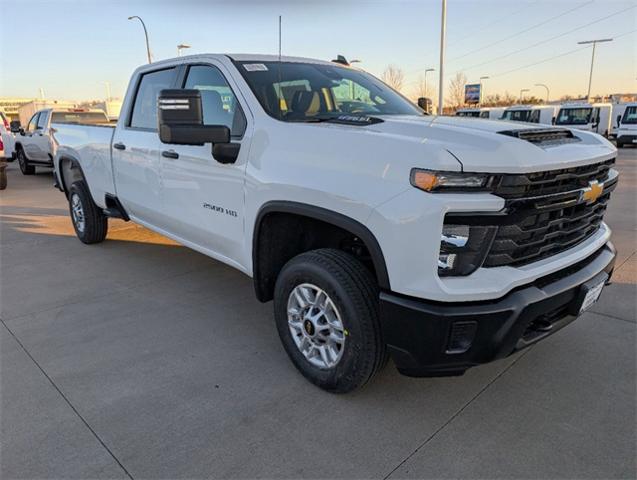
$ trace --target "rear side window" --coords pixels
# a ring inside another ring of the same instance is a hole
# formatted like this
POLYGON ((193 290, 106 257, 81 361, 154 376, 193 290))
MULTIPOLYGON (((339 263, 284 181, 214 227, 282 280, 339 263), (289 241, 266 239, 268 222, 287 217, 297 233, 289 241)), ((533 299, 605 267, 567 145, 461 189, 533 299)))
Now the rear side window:
POLYGON ((224 125, 230 128, 232 136, 242 136, 246 127, 246 120, 237 99, 220 70, 214 66, 206 65, 194 65, 189 68, 184 88, 200 90, 201 96, 204 125, 224 125))
POLYGON ((174 68, 147 73, 142 75, 137 90, 130 120, 129 126, 135 128, 154 129, 158 129, 157 108, 157 103, 160 90, 172 88, 176 70, 174 68))

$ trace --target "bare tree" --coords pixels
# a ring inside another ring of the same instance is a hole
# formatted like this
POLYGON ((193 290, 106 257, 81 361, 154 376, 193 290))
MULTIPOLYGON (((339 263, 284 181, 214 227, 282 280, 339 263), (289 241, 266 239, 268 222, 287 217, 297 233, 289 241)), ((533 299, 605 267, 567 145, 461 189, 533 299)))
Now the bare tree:
POLYGON ((399 92, 402 89, 404 81, 404 74, 403 70, 398 67, 394 65, 388 65, 385 69, 382 74, 382 80, 387 84, 399 92))
POLYGON ((465 91, 465 86, 467 82, 467 78, 465 74, 459 71, 449 82, 449 93, 447 99, 447 103, 452 107, 457 108, 464 105, 465 91))

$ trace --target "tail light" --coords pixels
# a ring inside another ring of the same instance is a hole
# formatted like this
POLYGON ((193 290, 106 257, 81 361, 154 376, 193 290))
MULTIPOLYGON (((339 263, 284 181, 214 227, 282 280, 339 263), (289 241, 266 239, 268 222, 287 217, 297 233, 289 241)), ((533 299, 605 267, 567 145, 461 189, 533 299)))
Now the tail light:
POLYGON ((4 150, 4 145, 2 140, 0 136, 0 150, 4 150))

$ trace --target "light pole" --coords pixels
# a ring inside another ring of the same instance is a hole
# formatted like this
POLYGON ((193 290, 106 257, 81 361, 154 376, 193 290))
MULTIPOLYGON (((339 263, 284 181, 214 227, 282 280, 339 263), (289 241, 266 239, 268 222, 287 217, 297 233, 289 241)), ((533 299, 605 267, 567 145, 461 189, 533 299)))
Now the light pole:
POLYGON ((592 44, 593 46, 592 51, 591 66, 590 70, 589 83, 587 96, 587 100, 590 102, 591 87, 592 83, 593 69, 595 56, 596 44, 599 43, 609 42, 613 40, 612 38, 608 38, 604 39, 581 41, 577 43, 581 45, 588 44, 592 44))
POLYGON ((524 92, 528 92, 531 90, 527 89, 521 89, 520 92, 520 97, 519 101, 521 105, 522 104, 523 94, 524 92))
POLYGON ((427 85, 427 73, 429 72, 433 72, 436 70, 433 68, 429 68, 425 70, 424 75, 424 96, 426 97, 428 92, 427 85))
POLYGON ((482 81, 491 78, 488 76, 481 76, 479 79, 480 89, 479 96, 479 100, 478 104, 481 105, 482 103, 483 94, 482 83, 483 83, 482 81))
POLYGON ((550 91, 548 86, 544 84, 540 83, 536 84, 535 85, 535 86, 540 87, 542 87, 546 89, 546 102, 548 105, 549 101, 550 91))
POLYGON ((438 115, 442 115, 443 111, 444 89, 444 64, 445 54, 446 32, 446 12, 447 2, 446 0, 442 0, 441 27, 440 54, 439 77, 438 113, 438 115))
POLYGON ((141 18, 142 17, 136 16, 131 16, 127 18, 129 19, 128 20, 138 19, 142 25, 144 31, 146 44, 148 63, 152 63, 152 58, 149 43, 148 33, 145 24, 141 18))
POLYGON ((185 44, 180 44, 178 45, 177 46, 177 56, 180 57, 183 49, 187 49, 191 48, 191 45, 185 44))

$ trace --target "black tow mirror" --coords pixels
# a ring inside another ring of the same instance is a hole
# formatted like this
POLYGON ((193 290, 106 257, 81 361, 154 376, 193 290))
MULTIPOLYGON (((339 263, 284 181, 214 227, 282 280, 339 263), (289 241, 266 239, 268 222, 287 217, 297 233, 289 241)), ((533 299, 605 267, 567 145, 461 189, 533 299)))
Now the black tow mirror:
POLYGON ((224 125, 203 125, 203 117, 201 95, 199 90, 173 89, 160 91, 158 102, 159 135, 162 143, 184 145, 203 145, 207 143, 217 144, 230 142, 230 129, 224 125))
POLYGON ((20 120, 15 120, 10 122, 10 131, 15 134, 16 133, 20 133, 22 129, 20 120))
POLYGON ((620 115, 618 115, 616 119, 617 121, 617 127, 620 127, 621 123, 622 116, 620 115))
POLYGON ((420 97, 417 99, 417 103, 420 108, 427 113, 430 114, 432 110, 432 103, 431 99, 424 97, 420 97))

